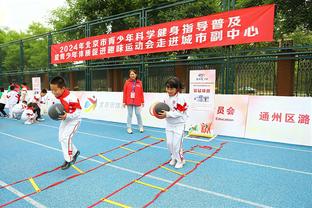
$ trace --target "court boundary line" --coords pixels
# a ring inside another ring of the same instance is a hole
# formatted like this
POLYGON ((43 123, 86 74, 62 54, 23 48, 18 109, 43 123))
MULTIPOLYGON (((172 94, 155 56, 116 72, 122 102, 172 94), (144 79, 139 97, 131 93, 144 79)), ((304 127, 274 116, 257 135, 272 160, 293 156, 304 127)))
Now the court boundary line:
POLYGON ((238 160, 234 159, 226 158, 215 156, 214 158, 221 160, 230 161, 232 162, 245 164, 255 166, 269 168, 278 170, 287 171, 285 172, 299 173, 305 175, 312 175, 312 172, 301 171, 299 170, 285 168, 272 166, 258 163, 251 162, 238 160))
MULTIPOLYGON (((232 161, 232 162, 245 164, 255 166, 261 167, 274 169, 275 170, 279 170, 283 171, 290 172, 298 173, 306 175, 312 175, 312 172, 303 171, 292 169, 274 166, 267 165, 265 164, 257 163, 246 161, 233 159, 229 158, 219 157, 212 157, 216 159, 223 160, 232 161)), ((112 137, 109 137, 85 132, 77 131, 77 133, 86 134, 84 135, 94 136, 107 139, 126 142, 130 141, 128 140, 124 140, 112 137)), ((58 149, 53 147, 47 146, 43 144, 34 142, 33 141, 20 139, 21 140, 35 144, 51 149, 51 148, 58 151, 62 151, 58 149)), ((44 124, 39 124, 39 125, 51 128, 59 128, 57 127, 44 124)), ((150 148, 155 148, 160 149, 167 150, 167 148, 158 146, 153 146, 150 148)), ((217 139, 215 138, 210 139, 212 140, 207 140, 206 142, 212 141, 213 139, 217 139)), ((1 131, 0 134, 2 133, 1 131)))
MULTIPOLYGON (((255 206, 258 207, 269 208, 270 206, 265 205, 247 200, 224 194, 197 187, 185 184, 179 183, 176 184, 176 185, 201 192, 206 193, 223 198, 234 201, 255 206)), ((32 143, 48 149, 56 150, 60 152, 61 152, 61 150, 45 145, 41 144, 37 142, 30 141, 26 139, 12 135, 5 133, 4 133, 0 131, 0 134, 2 134, 10 137, 13 138, 32 143)), ((126 168, 110 164, 107 164, 107 166, 112 167, 116 169, 122 170, 126 172, 141 175, 145 174, 144 173, 136 171, 126 168)), ((153 179, 169 183, 172 183, 173 181, 154 176, 150 175, 149 178, 153 178, 153 179)), ((95 162, 99 163, 103 163, 102 162, 91 158, 87 160, 95 162)), ((86 159, 87 157, 80 155, 79 157, 86 159)))
MULTIPOLYGON (((312 175, 312 172, 310 172, 298 170, 286 168, 264 164, 251 162, 247 161, 239 160, 229 158, 219 157, 215 156, 217 157, 213 157, 213 158, 221 160, 232 161, 232 162, 245 164, 255 166, 269 168, 277 170, 282 170, 282 171, 298 173, 306 175, 312 175)), ((114 137, 108 137, 94 134, 90 134, 85 132, 78 131, 78 133, 86 134, 86 135, 99 137, 108 138, 112 140, 115 140, 114 137)), ((167 150, 168 149, 164 147, 154 146, 150 148, 154 148, 161 149, 167 150)), ((45 125, 39 124, 46 127, 56 128, 58 128, 53 126, 47 125, 45 125)), ((204 140, 207 142, 214 140, 217 137, 214 137, 209 140, 204 140)), ((229 140, 227 140, 225 141, 231 142, 233 142, 229 140)), ((120 140, 116 138, 117 141, 121 141, 120 140)), ((217 138, 219 139, 217 140, 225 140, 217 138)), ((126 139, 125 141, 127 141, 126 139)))
MULTIPOLYGON (((26 200, 25 201, 37 208, 46 208, 48 207, 35 200, 30 197, 26 197, 22 199, 26 200)), ((25 194, 21 192, 15 188, 14 188, 10 186, 4 188, 6 189, 19 197, 21 197, 25 196, 25 194)), ((0 184, 1 186, 5 186, 8 185, 8 184, 1 180, 0 179, 0 184)))
MULTIPOLYGON (((218 138, 218 140, 226 141, 236 143, 246 144, 247 145, 260 146, 272 148, 288 150, 295 151, 312 153, 312 151, 308 150, 303 150, 292 148, 283 147, 279 147, 274 145, 256 144, 251 143, 247 142, 237 141, 230 140, 228 139, 218 138)), ((90 121, 90 119, 86 120, 88 118, 83 118, 83 122, 99 124, 109 126, 121 127, 122 128, 123 126, 115 124, 107 124, 103 122, 111 122, 109 121, 100 121, 98 120, 94 121, 90 121)), ((160 133, 164 133, 164 131, 152 130, 154 129, 148 129, 147 131, 157 132, 160 133)), ((207 140, 202 140, 195 138, 191 138, 189 139, 200 141, 205 141, 207 140)), ((260 140, 256 140, 255 138, 255 141, 260 141, 269 142, 271 141, 260 140)), ((286 142, 285 145, 296 145, 294 144, 288 144, 286 142)), ((153 128, 160 128, 158 127, 150 127, 153 128)), ((218 135, 221 136, 225 136, 223 135, 218 135)), ((226 136, 224 137, 228 137, 230 136, 226 136)), ((245 139, 249 139, 249 140, 251 139, 247 138, 245 139)), ((280 144, 284 144, 285 143, 282 143, 280 144)))

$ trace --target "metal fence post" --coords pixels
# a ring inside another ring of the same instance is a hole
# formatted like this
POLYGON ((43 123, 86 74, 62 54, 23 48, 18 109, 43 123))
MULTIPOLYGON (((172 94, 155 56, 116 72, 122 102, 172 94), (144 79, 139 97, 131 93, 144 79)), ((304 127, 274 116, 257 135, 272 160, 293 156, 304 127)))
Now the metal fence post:
POLYGON ((20 83, 21 83, 23 79, 24 65, 25 65, 24 60, 24 45, 23 40, 20 40, 20 52, 19 56, 20 56, 19 60, 20 70, 20 76, 18 76, 18 80, 15 80, 20 83))

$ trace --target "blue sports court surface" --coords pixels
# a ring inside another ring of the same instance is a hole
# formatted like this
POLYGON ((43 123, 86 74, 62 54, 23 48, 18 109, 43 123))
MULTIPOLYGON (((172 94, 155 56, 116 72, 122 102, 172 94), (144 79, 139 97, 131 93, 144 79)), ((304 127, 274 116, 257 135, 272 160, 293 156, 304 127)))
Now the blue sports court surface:
POLYGON ((83 119, 80 127, 74 138, 74 143, 81 153, 75 165, 64 171, 58 168, 63 162, 63 157, 57 137, 59 122, 46 118, 45 121, 31 125, 25 125, 20 121, 9 119, 0 119, 0 207, 132 207, 212 207, 216 208, 245 207, 276 207, 287 208, 301 207, 312 208, 312 147, 299 146, 229 137, 219 136, 211 140, 200 138, 184 139, 184 145, 185 157, 187 162, 182 169, 175 169, 168 165, 169 155, 166 145, 164 129, 146 127, 144 133, 139 133, 137 128, 132 135, 126 133, 125 124, 83 119))

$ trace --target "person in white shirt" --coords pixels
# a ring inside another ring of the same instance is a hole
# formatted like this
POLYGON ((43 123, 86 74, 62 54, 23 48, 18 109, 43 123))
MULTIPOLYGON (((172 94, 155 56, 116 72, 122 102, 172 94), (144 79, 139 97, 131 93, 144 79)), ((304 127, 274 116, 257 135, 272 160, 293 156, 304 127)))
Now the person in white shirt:
POLYGON ((59 116, 61 123, 59 129, 59 141, 61 144, 63 155, 65 160, 61 167, 62 170, 68 169, 72 164, 74 164, 80 153, 80 152, 73 143, 73 137, 79 126, 81 121, 81 114, 82 108, 81 108, 79 99, 72 93, 66 88, 65 79, 59 76, 55 76, 50 83, 50 88, 52 92, 55 96, 61 103, 64 107, 65 110, 64 115, 59 116))
POLYGON ((7 101, 6 106, 9 110, 9 118, 12 118, 13 117, 12 112, 13 114, 12 110, 15 104, 16 105, 18 102, 19 96, 17 92, 13 89, 15 89, 15 86, 13 85, 11 86, 10 87, 10 92, 8 92, 7 97, 7 101))
POLYGON ((19 120, 20 120, 23 112, 27 107, 27 102, 25 101, 23 101, 19 103, 14 106, 12 110, 12 118, 19 120))
POLYGON ((171 155, 171 160, 169 165, 174 166, 177 168, 182 168, 185 163, 185 160, 183 154, 183 140, 187 115, 187 110, 188 106, 185 100, 180 93, 183 88, 182 84, 178 77, 172 77, 167 80, 166 85, 166 91, 168 94, 164 101, 170 108, 170 111, 163 111, 159 114, 161 118, 166 118, 166 128, 167 146, 171 155))
POLYGON ((47 90, 46 89, 42 89, 40 93, 40 94, 35 95, 33 98, 32 103, 34 103, 33 108, 34 108, 34 112, 38 115, 37 116, 36 120, 39 121, 44 121, 44 120, 41 116, 41 105, 45 105, 43 97, 45 97, 47 93, 47 90))
POLYGON ((33 105, 35 104, 31 103, 28 103, 27 107, 23 112, 21 118, 21 119, 25 121, 24 124, 29 125, 35 123, 36 121, 37 114, 34 112, 33 105))
POLYGON ((26 83, 22 83, 21 88, 21 94, 20 101, 27 101, 28 97, 27 99, 27 93, 29 88, 28 87, 26 83))
POLYGON ((0 91, 0 113, 1 111, 0 117, 8 117, 7 113, 4 111, 5 106, 7 101, 6 93, 4 92, 4 88, 1 88, 0 91))

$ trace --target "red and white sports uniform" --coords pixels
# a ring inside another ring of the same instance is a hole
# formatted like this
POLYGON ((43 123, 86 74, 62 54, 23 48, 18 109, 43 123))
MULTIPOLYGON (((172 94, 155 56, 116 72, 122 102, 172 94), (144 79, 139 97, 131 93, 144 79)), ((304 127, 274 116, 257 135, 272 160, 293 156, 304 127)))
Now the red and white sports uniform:
POLYGON ((27 104, 21 102, 17 104, 13 107, 12 112, 12 114, 13 118, 18 119, 20 119, 23 112, 27 107, 27 104))
POLYGON ((27 107, 23 112, 21 118, 23 120, 25 120, 24 124, 34 124, 32 123, 36 122, 36 118, 37 116, 35 112, 34 114, 34 109, 31 107, 27 107))
POLYGON ((24 86, 25 87, 22 87, 21 91, 21 95, 20 100, 23 101, 27 101, 28 98, 27 97, 28 87, 24 86))
POLYGON ((73 158, 73 154, 74 156, 78 150, 72 142, 73 137, 78 128, 81 121, 81 117, 80 116, 81 112, 81 108, 79 100, 73 93, 70 93, 68 89, 65 89, 63 93, 60 97, 56 98, 59 99, 61 103, 64 107, 67 114, 66 119, 61 121, 61 123, 59 127, 59 141, 61 144, 62 149, 64 158, 67 162, 71 162, 73 158))
POLYGON ((13 90, 13 91, 8 92, 7 95, 7 101, 6 106, 9 110, 9 117, 12 118, 13 116, 13 112, 12 112, 14 105, 16 105, 19 99, 19 96, 17 92, 13 90))
POLYGON ((174 96, 169 96, 168 94, 164 101, 170 108, 170 112, 167 112, 166 123, 166 130, 167 146, 171 154, 171 159, 174 159, 178 161, 178 162, 182 162, 183 158, 183 152, 182 148, 185 126, 187 115, 187 110, 188 106, 185 100, 180 94, 181 93, 178 93, 174 96))

